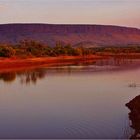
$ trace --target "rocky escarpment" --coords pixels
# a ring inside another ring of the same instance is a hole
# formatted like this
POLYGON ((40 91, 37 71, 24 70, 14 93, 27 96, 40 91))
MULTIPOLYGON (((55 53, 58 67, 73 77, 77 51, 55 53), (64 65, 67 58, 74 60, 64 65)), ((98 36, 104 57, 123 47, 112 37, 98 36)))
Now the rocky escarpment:
POLYGON ((139 44, 140 46, 140 29, 123 27, 115 26, 95 25, 65 25, 45 24, 3 24, 5 25, 0 25, 0 43, 16 43, 21 40, 26 39, 30 39, 43 42, 53 46, 56 42, 60 41, 65 43, 69 43, 76 47, 77 46, 82 45, 86 47, 96 47, 100 46, 113 45, 113 46, 118 45, 125 46, 123 45, 134 44, 139 44))

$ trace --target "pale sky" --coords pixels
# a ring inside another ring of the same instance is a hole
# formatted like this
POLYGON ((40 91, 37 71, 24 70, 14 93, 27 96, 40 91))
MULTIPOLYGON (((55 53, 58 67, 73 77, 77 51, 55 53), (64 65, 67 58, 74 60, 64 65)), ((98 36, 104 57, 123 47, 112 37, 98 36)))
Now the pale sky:
POLYGON ((56 24, 54 23, 61 24, 100 24, 128 26, 140 28, 140 0, 0 0, 0 24, 7 23, 51 23, 56 24))

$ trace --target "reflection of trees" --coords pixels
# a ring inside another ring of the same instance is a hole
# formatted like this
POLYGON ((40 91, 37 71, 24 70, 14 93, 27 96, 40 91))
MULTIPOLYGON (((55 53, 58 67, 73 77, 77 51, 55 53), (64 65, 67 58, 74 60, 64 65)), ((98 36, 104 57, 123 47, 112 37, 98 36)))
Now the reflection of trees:
POLYGON ((38 79, 40 79, 44 78, 46 74, 46 70, 44 69, 37 69, 35 70, 29 70, 18 72, 13 72, 1 73, 0 76, 0 80, 3 80, 5 82, 12 82, 17 78, 15 77, 19 77, 22 84, 27 83, 25 84, 33 83, 35 84, 36 83, 38 79))
POLYGON ((123 66, 130 65, 134 63, 135 63, 132 59, 118 58, 113 58, 109 59, 102 59, 98 61, 96 61, 96 65, 103 66, 107 65, 116 66, 123 66))
POLYGON ((7 73, 1 73, 0 75, 0 79, 4 81, 5 82, 13 82, 14 81, 16 77, 16 73, 14 72, 9 72, 7 73))
MULTIPOLYGON (((113 66, 128 66, 134 63, 135 65, 137 62, 131 60, 125 59, 109 59, 93 60, 89 60, 87 61, 86 59, 81 61, 78 60, 71 63, 69 63, 66 65, 62 65, 58 63, 56 67, 44 68, 38 68, 30 70, 26 70, 11 72, 4 73, 0 73, 0 80, 3 80, 5 82, 11 82, 15 80, 16 76, 19 78, 22 84, 24 83, 28 84, 31 83, 35 84, 36 83, 38 79, 40 79, 44 78, 46 74, 66 74, 83 73, 94 72, 99 70, 98 68, 89 67, 89 65, 93 66, 104 66, 108 65, 113 66)), ((100 69, 103 70, 109 70, 105 68, 106 69, 100 69)), ((119 67, 122 68, 124 67, 119 67)))
POLYGON ((140 95, 138 96, 128 103, 126 105, 130 110, 131 112, 129 114, 129 118, 131 121, 131 126, 134 130, 134 133, 131 137, 131 139, 140 139, 140 95))
POLYGON ((46 74, 46 71, 42 69, 38 69, 38 70, 29 71, 19 72, 17 74, 20 78, 22 84, 26 83, 27 84, 31 83, 36 84, 37 80, 40 79, 44 78, 46 74))

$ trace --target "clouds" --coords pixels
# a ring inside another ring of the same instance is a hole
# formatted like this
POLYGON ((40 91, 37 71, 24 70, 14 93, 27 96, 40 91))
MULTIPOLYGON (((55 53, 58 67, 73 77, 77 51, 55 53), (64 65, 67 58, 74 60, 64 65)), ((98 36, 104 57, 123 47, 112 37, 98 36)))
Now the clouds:
POLYGON ((24 22, 55 23, 65 23, 96 24, 111 24, 120 25, 131 26, 140 27, 140 20, 138 19, 140 11, 140 0, 0 0, 0 23, 18 22, 24 22))

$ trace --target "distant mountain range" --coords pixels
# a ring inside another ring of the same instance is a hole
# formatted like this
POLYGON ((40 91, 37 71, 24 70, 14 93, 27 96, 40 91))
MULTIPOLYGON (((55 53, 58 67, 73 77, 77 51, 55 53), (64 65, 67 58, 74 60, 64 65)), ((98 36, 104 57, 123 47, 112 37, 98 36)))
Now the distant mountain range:
POLYGON ((140 29, 124 27, 104 25, 65 25, 45 24, 2 24, 4 25, 0 25, 0 43, 16 43, 24 39, 29 39, 38 41, 49 44, 49 45, 53 46, 56 42, 60 41, 64 43, 69 43, 76 47, 77 46, 93 47, 104 46, 117 46, 117 45, 121 46, 125 46, 131 44, 139 44, 140 46, 140 29))

